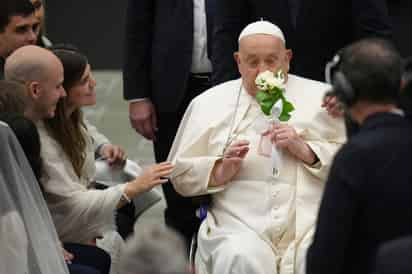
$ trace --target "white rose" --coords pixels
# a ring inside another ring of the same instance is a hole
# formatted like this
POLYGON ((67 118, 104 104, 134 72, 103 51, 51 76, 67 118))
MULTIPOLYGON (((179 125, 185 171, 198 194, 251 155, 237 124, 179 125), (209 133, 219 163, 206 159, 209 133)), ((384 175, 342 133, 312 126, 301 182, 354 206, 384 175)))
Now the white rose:
POLYGON ((256 79, 255 82, 256 86, 260 89, 262 90, 266 90, 268 87, 265 80, 261 79, 256 79))
POLYGON ((283 78, 274 77, 267 80, 267 84, 269 89, 273 89, 275 87, 279 87, 277 88, 284 89, 285 87, 284 78, 283 78))
POLYGON ((259 74, 258 75, 255 80, 255 84, 261 89, 266 90, 269 88, 268 84, 268 80, 274 78, 274 74, 270 71, 265 71, 259 74))
POLYGON ((267 81, 269 79, 273 78, 274 76, 273 72, 272 72, 268 70, 266 71, 265 71, 259 74, 256 79, 261 79, 267 81))

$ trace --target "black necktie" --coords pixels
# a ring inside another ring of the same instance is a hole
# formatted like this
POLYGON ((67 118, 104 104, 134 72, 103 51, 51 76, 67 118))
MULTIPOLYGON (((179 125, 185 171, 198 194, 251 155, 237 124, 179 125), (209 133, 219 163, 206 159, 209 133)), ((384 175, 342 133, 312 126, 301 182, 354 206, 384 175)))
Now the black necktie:
POLYGON ((300 0, 288 0, 289 2, 290 12, 293 25, 296 27, 300 4, 300 0))

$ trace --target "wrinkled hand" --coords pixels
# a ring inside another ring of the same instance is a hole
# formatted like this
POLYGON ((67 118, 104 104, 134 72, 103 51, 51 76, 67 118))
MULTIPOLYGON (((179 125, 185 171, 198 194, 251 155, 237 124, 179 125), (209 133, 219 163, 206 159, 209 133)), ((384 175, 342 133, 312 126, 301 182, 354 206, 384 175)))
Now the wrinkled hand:
POLYGON ((343 116, 344 115, 344 111, 343 110, 342 105, 335 96, 325 96, 323 99, 323 101, 321 107, 325 108, 327 110, 328 114, 335 118, 339 118, 343 116))
POLYGON ((243 161, 247 154, 249 150, 249 141, 243 140, 234 143, 227 148, 221 160, 217 161, 213 170, 212 171, 212 179, 209 184, 211 186, 220 186, 225 184, 231 180, 239 171, 241 167, 243 161))
POLYGON ((137 194, 145 192, 151 189, 156 186, 167 182, 168 180, 167 178, 171 173, 174 167, 174 165, 168 162, 164 162, 162 163, 156 164, 149 167, 144 170, 143 173, 134 180, 128 183, 125 190, 128 197, 132 198, 136 196, 137 194))
POLYGON ((285 150, 297 158, 310 165, 311 165, 317 160, 316 156, 312 150, 309 146, 297 133, 295 129, 291 126, 286 124, 282 124, 276 123, 267 131, 261 134, 265 136, 268 135, 272 142, 277 147, 285 150))
POLYGON ((101 149, 100 151, 101 155, 109 164, 110 165, 116 165, 123 166, 125 163, 127 158, 124 150, 119 146, 111 144, 104 144, 101 149))
POLYGON ((145 100, 134 102, 129 103, 129 117, 132 127, 140 134, 144 137, 149 140, 155 141, 155 131, 157 131, 157 121, 156 114, 154 106, 150 100, 145 100))

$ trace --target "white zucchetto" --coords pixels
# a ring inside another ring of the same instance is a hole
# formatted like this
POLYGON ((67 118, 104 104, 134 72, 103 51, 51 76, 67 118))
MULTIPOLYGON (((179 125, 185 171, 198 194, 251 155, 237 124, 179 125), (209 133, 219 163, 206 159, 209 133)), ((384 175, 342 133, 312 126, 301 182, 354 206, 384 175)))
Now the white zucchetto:
POLYGON ((247 36, 251 35, 260 34, 264 34, 273 36, 279 38, 285 43, 285 38, 283 33, 281 29, 277 26, 272 23, 265 21, 261 20, 263 21, 258 21, 251 23, 244 28, 240 34, 238 39, 239 43, 241 39, 247 36))

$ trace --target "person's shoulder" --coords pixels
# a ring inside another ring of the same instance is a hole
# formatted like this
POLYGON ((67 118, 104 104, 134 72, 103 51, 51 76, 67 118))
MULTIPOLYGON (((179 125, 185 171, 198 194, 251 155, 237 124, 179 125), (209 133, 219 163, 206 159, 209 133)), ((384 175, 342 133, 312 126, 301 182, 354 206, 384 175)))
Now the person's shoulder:
POLYGON ((291 74, 288 75, 289 79, 288 81, 295 85, 301 85, 305 87, 305 89, 312 89, 316 91, 323 92, 324 92, 330 89, 331 87, 330 85, 324 82, 319 81, 307 78, 302 77, 297 75, 291 74))
POLYGON ((349 161, 358 160, 361 162, 363 161, 362 158, 367 158, 377 153, 385 139, 387 138, 387 134, 381 129, 375 130, 366 130, 362 129, 356 133, 348 139, 347 143, 342 146, 340 153, 344 159, 348 159, 349 161))
POLYGON ((197 105, 207 105, 210 107, 212 103, 214 107, 222 104, 226 104, 230 99, 235 97, 241 86, 241 79, 236 79, 219 84, 207 90, 199 95, 192 100, 197 105))
POLYGON ((404 117, 399 115, 392 115, 389 120, 387 117, 380 117, 379 124, 365 128, 361 128, 360 132, 354 135, 350 140, 352 142, 363 149, 368 151, 370 153, 375 153, 378 149, 384 151, 390 147, 392 148, 397 147, 398 149, 402 149, 402 146, 410 146, 411 144, 410 140, 407 136, 411 136, 412 132, 412 125, 411 121, 404 117))
POLYGON ((44 121, 39 121, 35 123, 37 129, 39 134, 40 139, 42 143, 47 141, 48 142, 54 140, 50 134, 47 130, 44 121))
POLYGON ((315 111, 317 112, 321 110, 321 105, 324 97, 327 92, 331 90, 331 86, 325 83, 295 75, 289 73, 286 89, 286 96, 294 102, 298 110, 305 110, 305 112, 315 111))
POLYGON ((63 152, 62 146, 58 144, 58 143, 51 135, 47 130, 45 125, 43 121, 39 121, 35 123, 39 134, 41 145, 41 153, 43 158, 47 158, 46 155, 53 155, 56 157, 63 152))

